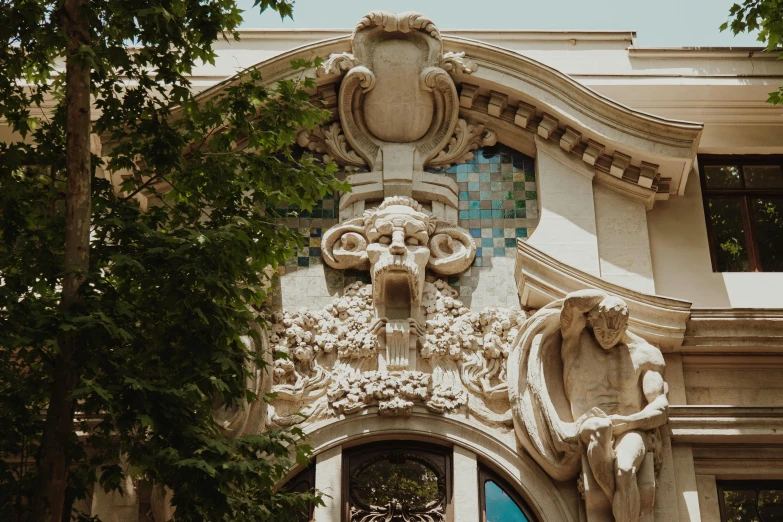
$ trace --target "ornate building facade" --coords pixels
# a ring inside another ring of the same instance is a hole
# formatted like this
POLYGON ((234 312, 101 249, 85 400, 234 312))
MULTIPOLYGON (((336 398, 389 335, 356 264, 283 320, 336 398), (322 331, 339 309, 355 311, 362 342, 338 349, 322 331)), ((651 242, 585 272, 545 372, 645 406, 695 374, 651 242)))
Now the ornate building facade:
MULTIPOLYGON (((765 95, 783 81, 783 65, 768 56, 743 50, 637 48, 632 33, 441 33, 434 20, 417 13, 370 12, 350 32, 246 31, 240 44, 223 48, 217 68, 196 72, 197 84, 213 93, 237 62, 258 67, 267 82, 293 76, 291 60, 323 58, 323 66, 306 72, 318 80, 311 98, 332 112, 324 126, 298 135, 302 150, 341 166, 354 190, 325 199, 315 210, 279 209, 282 224, 301 230, 309 245, 279 270, 261 350, 281 354, 253 386, 276 393, 269 405, 218 413, 224 427, 237 433, 299 425, 316 452, 310 467, 293 471, 287 487, 316 487, 330 496, 312 515, 317 522, 497 522, 679 522, 783 519, 783 263, 783 123, 777 109, 764 105, 765 95)), ((95 498, 92 512, 132 521, 147 501, 132 494, 95 498)), ((165 495, 159 492, 149 501, 156 520, 167 515, 165 495)))

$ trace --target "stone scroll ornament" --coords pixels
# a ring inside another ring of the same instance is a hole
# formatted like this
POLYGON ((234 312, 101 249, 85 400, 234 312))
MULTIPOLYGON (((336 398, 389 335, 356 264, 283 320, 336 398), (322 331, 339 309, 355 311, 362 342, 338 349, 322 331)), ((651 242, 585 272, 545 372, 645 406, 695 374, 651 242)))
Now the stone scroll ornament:
POLYGON ((596 290, 581 290, 543 307, 527 321, 508 362, 509 397, 511 401, 515 430, 522 445, 553 479, 561 481, 578 477, 585 501, 587 521, 647 522, 653 520, 656 474, 660 466, 662 449, 659 428, 668 421, 667 386, 663 378, 665 366, 660 350, 628 330, 628 307, 622 299, 596 290))
POLYGON ((428 17, 412 11, 396 14, 383 11, 371 11, 359 21, 351 37, 351 53, 333 53, 316 72, 320 78, 342 77, 337 100, 338 121, 312 131, 304 130, 298 135, 298 144, 321 156, 325 162, 335 162, 349 172, 365 169, 370 171, 352 175, 349 179, 355 190, 343 196, 341 210, 357 200, 380 199, 395 195, 413 197, 421 201, 437 201, 457 207, 456 192, 444 189, 443 181, 425 173, 425 167, 441 169, 471 159, 476 148, 496 143, 496 134, 479 124, 471 124, 459 118, 459 100, 453 76, 475 73, 477 65, 461 52, 444 52, 440 32, 428 17))

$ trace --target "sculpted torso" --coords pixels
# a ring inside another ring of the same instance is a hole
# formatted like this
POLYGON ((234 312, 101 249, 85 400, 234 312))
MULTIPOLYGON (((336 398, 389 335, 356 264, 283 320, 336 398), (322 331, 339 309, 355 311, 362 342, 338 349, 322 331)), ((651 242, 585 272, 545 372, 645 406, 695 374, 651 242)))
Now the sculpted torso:
POLYGON ((563 375, 566 395, 569 400, 579 443, 584 450, 593 476, 610 501, 616 522, 638 522, 641 514, 640 493, 636 475, 647 454, 651 431, 667 422, 668 404, 663 376, 665 366, 661 351, 627 330, 628 306, 623 300, 595 290, 585 290, 569 294, 564 300, 561 316, 563 375))
POLYGON ((576 338, 564 339, 564 383, 574 419, 586 414, 593 408, 600 408, 605 414, 631 415, 640 411, 647 404, 640 384, 645 371, 658 369, 655 350, 649 349, 647 343, 621 342, 611 350, 601 348, 591 333, 586 328, 576 338))

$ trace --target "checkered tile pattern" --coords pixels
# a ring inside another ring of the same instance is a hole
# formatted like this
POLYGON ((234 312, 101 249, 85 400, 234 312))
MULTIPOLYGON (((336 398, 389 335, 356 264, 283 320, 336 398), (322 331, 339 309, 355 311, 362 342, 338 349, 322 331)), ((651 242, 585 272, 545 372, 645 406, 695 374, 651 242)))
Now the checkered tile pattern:
POLYGON ((538 207, 534 159, 505 146, 500 145, 477 150, 473 159, 467 163, 453 166, 444 172, 458 183, 459 195, 459 225, 468 229, 476 240, 477 254, 474 266, 491 266, 491 257, 514 257, 516 239, 527 237, 538 218, 538 207))
MULTIPOLYGON (((463 274, 448 277, 448 283, 459 290, 460 296, 467 303, 474 301, 482 306, 513 306, 517 299, 515 288, 506 288, 508 280, 513 281, 513 265, 516 252, 516 240, 527 238, 537 224, 539 215, 534 159, 507 147, 500 145, 476 150, 474 159, 464 164, 456 165, 444 171, 430 171, 452 177, 457 182, 459 193, 458 224, 470 232, 476 243, 477 253, 473 266, 463 274)), ((277 209, 277 216, 280 222, 292 229, 297 229, 305 239, 305 246, 281 268, 280 275, 293 273, 311 266, 323 266, 327 288, 341 288, 356 281, 370 282, 369 271, 336 270, 324 265, 321 255, 321 240, 323 232, 339 222, 337 201, 331 196, 326 198, 311 212, 300 211, 294 207, 277 209)), ((279 308, 282 304, 279 284, 274 284, 271 297, 273 308, 279 308)))
POLYGON ((321 251, 321 239, 323 232, 338 223, 338 208, 334 195, 327 195, 310 211, 301 211, 297 206, 282 206, 274 211, 280 223, 292 229, 296 229, 305 239, 305 245, 291 258, 286 261, 284 270, 280 273, 288 273, 293 272, 300 268, 322 264, 321 251))

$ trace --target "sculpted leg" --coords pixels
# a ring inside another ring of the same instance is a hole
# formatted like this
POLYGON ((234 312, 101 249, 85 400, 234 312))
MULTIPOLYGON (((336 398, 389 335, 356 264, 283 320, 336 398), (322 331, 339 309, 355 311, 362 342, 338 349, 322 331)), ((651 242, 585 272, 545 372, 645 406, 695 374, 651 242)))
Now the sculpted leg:
POLYGON ((637 479, 637 472, 643 461, 646 450, 643 437, 639 432, 631 431, 618 436, 615 448, 616 456, 615 476, 616 488, 614 498, 612 502, 612 509, 616 522, 638 522, 640 517, 640 497, 637 479))
POLYGON ((586 448, 586 452, 592 473, 598 483, 611 501, 614 495, 615 485, 614 469, 615 465, 615 450, 613 449, 612 424, 608 418, 602 417, 593 417, 583 423, 580 430, 580 437, 586 448))

